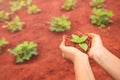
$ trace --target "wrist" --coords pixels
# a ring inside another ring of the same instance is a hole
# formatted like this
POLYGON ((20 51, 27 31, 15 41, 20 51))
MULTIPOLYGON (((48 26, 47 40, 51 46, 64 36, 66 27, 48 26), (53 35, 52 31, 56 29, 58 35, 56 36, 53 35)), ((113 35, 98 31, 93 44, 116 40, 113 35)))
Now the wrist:
POLYGON ((106 48, 103 46, 99 47, 101 48, 97 48, 100 50, 96 50, 96 51, 93 56, 93 59, 97 58, 101 58, 104 54, 105 52, 106 54, 106 48))
POLYGON ((83 53, 80 54, 75 56, 74 61, 73 59, 73 63, 78 62, 84 62, 88 61, 88 57, 87 54, 83 53))

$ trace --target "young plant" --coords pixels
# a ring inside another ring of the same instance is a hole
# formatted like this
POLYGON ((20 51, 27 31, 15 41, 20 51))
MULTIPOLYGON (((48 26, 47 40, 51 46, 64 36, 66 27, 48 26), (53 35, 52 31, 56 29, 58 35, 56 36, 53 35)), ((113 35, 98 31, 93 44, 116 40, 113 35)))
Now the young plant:
POLYGON ((94 7, 99 8, 103 8, 104 6, 104 4, 103 4, 105 0, 92 0, 90 3, 91 6, 94 7))
POLYGON ((62 15, 64 16, 59 17, 61 18, 57 17, 53 18, 52 22, 51 23, 50 22, 51 26, 49 29, 52 31, 61 32, 63 32, 70 29, 71 27, 71 22, 67 20, 68 18, 69 17, 62 15))
POLYGON ((0 39, 0 54, 2 52, 2 48, 7 44, 9 43, 5 38, 1 38, 3 39, 0 39))
POLYGON ((62 9, 69 11, 70 10, 74 9, 76 5, 76 1, 78 0, 66 0, 62 7, 62 9))
POLYGON ((11 4, 11 8, 10 8, 12 13, 13 13, 17 11, 26 6, 26 1, 22 0, 17 0, 10 3, 11 4))
POLYGON ((21 22, 19 17, 17 16, 10 22, 5 22, 8 24, 2 27, 4 28, 8 28, 11 32, 19 31, 23 29, 24 23, 25 22, 21 22))
POLYGON ((38 55, 38 52, 36 46, 37 48, 37 43, 33 42, 24 41, 23 43, 16 46, 16 48, 12 49, 8 49, 8 51, 16 56, 16 63, 19 63, 24 61, 25 60, 30 60, 30 58, 34 55, 38 55))
POLYGON ((5 21, 10 19, 10 13, 3 10, 1 10, 0 13, 0 21, 5 21))
POLYGON ((84 35, 81 37, 80 37, 77 35, 73 34, 72 37, 71 41, 77 44, 85 51, 89 50, 88 49, 88 45, 84 42, 87 40, 88 36, 84 35))
POLYGON ((101 9, 93 8, 93 15, 90 16, 91 20, 91 23, 94 24, 95 24, 103 28, 105 27, 113 21, 110 19, 113 15, 112 11, 108 11, 104 9, 101 9))
POLYGON ((35 5, 30 5, 32 6, 28 6, 28 13, 31 14, 35 14, 40 12, 42 10, 40 9, 35 5))
POLYGON ((32 0, 26 0, 26 4, 29 6, 30 4, 31 6, 32 0))

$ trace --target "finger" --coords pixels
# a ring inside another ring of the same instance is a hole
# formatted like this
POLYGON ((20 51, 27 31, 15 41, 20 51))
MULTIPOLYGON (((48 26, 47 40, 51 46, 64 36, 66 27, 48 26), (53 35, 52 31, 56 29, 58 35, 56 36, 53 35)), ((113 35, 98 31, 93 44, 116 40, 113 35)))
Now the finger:
POLYGON ((89 38, 90 37, 93 38, 97 35, 96 34, 92 33, 88 33, 89 38))
POLYGON ((90 47, 92 48, 87 52, 89 57, 92 58, 94 53, 93 51, 96 49, 94 47, 90 47))
POLYGON ((65 45, 65 34, 63 37, 62 43, 61 41, 60 47, 66 46, 65 45))
POLYGON ((92 39, 92 44, 99 41, 100 40, 101 40, 100 36, 97 34, 92 33, 88 33, 88 37, 89 35, 92 39))
POLYGON ((63 35, 63 42, 65 42, 65 39, 66 35, 63 35))
POLYGON ((63 39, 60 45, 60 49, 64 49, 65 45, 65 36, 63 36, 63 39))

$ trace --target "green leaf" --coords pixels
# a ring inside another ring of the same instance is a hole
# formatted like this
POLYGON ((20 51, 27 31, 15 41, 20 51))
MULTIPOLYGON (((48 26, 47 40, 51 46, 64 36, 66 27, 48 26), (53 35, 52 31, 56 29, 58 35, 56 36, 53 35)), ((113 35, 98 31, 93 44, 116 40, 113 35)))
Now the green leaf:
POLYGON ((82 43, 86 41, 88 37, 89 36, 82 35, 84 36, 80 37, 77 35, 72 35, 72 37, 71 41, 77 43, 82 43))
POLYGON ((100 8, 104 8, 104 4, 103 6, 104 0, 91 0, 90 5, 93 7, 100 8))
POLYGON ((96 24, 97 23, 97 19, 93 19, 91 22, 93 23, 91 24, 96 24))
POLYGON ((3 22, 1 21, 6 21, 10 19, 10 15, 12 15, 10 13, 5 11, 6 10, 0 10, 0 21, 3 22))
POLYGON ((1 48, 4 44, 5 45, 9 43, 5 38, 1 38, 3 39, 0 39, 0 46, 1 48))
POLYGON ((80 38, 81 42, 85 42, 87 40, 88 36, 84 35, 80 38))
POLYGON ((82 43, 78 45, 85 51, 89 50, 88 49, 88 45, 86 43, 82 43))
POLYGON ((108 11, 107 14, 110 18, 111 17, 113 16, 113 12, 112 11, 108 11))
POLYGON ((71 41, 76 43, 80 43, 81 41, 79 36, 78 35, 74 35, 73 33, 71 41))
POLYGON ((16 58, 16 63, 24 62, 22 61, 24 60, 20 58, 16 58))
POLYGON ((10 43, 4 38, 3 38, 1 39, 0 40, 0 54, 2 52, 2 48, 6 45, 10 43))

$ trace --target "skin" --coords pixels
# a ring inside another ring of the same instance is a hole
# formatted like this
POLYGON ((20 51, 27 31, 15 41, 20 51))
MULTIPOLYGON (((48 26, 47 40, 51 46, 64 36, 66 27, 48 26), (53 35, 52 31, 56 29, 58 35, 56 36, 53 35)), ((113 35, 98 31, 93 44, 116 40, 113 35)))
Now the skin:
POLYGON ((104 70, 116 80, 120 80, 120 69, 119 71, 120 65, 120 59, 115 56, 108 50, 103 46, 102 41, 99 35, 91 33, 90 32, 89 36, 92 37, 92 46, 89 52, 88 53, 89 57, 95 60, 104 70))
POLYGON ((88 58, 89 57, 95 60, 102 68, 116 80, 120 80, 120 75, 119 77, 120 71, 119 72, 120 64, 120 59, 115 56, 110 52, 103 46, 102 41, 99 35, 91 33, 87 34, 92 38, 92 45, 88 53, 88 55, 87 55, 84 53, 83 53, 77 49, 73 47, 67 46, 65 46, 64 41, 65 43, 65 39, 63 37, 63 42, 61 43, 60 48, 61 49, 63 54, 62 54, 64 58, 65 58, 73 62, 75 71, 76 80, 95 80, 94 76, 91 69, 88 58))
POLYGON ((88 56, 77 49, 73 47, 66 47, 64 43, 64 38, 63 41, 60 46, 60 50, 61 49, 63 54, 62 54, 64 58, 65 58, 73 62, 75 71, 76 79, 77 80, 95 80, 93 74, 89 63, 88 56))

